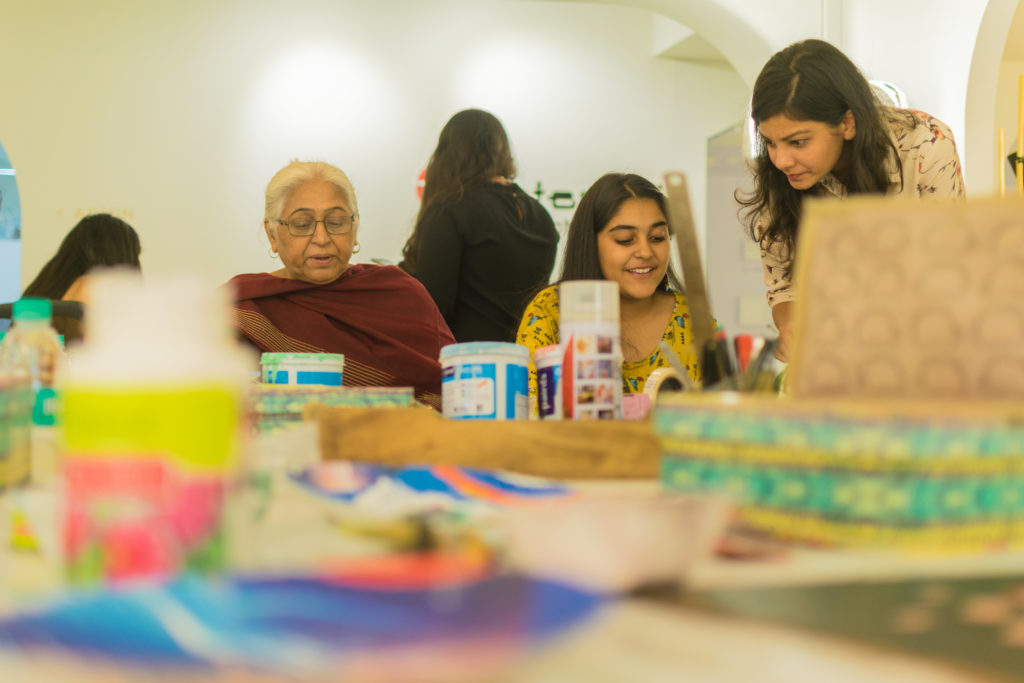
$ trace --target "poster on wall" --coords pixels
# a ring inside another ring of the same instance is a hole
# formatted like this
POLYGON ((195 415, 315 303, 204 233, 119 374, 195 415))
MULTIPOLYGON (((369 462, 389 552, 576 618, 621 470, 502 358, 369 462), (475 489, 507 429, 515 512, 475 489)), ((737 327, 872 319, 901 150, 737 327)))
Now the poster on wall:
POLYGON ((0 146, 0 302, 10 302, 19 298, 21 286, 21 208, 16 179, 16 173, 1 143, 0 146))

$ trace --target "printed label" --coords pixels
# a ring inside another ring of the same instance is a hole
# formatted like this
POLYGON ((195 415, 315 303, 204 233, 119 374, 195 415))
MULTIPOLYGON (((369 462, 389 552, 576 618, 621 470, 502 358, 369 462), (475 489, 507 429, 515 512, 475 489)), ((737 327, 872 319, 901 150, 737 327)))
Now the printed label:
POLYGON ((538 384, 538 411, 541 419, 561 419, 562 413, 561 379, 562 369, 560 364, 537 368, 538 384))
POLYGON ((619 332, 615 324, 603 323, 573 323, 568 330, 563 330, 563 335, 570 331, 572 336, 567 336, 570 347, 567 357, 569 364, 563 376, 563 382, 569 382, 567 402, 571 401, 571 416, 577 420, 615 419, 621 417, 622 379, 621 368, 621 354, 619 332))
POLYGON ((495 364, 484 363, 480 364, 467 364, 454 369, 450 375, 446 372, 442 382, 442 397, 444 414, 448 417, 456 419, 495 419, 497 415, 497 388, 495 364))

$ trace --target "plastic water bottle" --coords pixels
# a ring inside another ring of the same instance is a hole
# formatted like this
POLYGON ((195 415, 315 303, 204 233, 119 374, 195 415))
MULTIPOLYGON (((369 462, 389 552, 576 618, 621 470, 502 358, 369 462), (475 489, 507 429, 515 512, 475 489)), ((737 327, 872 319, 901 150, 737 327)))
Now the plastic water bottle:
MULTIPOLYGON (((0 492, 11 486, 23 484, 28 478, 30 467, 32 392, 28 373, 23 367, 10 365, 0 352, 0 492)), ((0 514, 0 547, 4 536, 3 514, 0 514)))
POLYGON ((27 373, 33 396, 32 422, 37 425, 54 425, 56 405, 56 380, 62 364, 63 350, 58 336, 52 325, 52 306, 48 299, 24 298, 14 304, 13 322, 0 347, 5 363, 9 368, 20 369, 27 373))
POLYGON ((57 335, 51 324, 51 305, 48 299, 21 299, 14 304, 13 324, 0 345, 0 409, 6 419, 0 434, 0 484, 6 489, 0 510, 0 552, 6 559, 2 585, 6 595, 12 600, 28 602, 51 595, 59 586, 60 566, 56 518, 58 491, 54 475, 56 468, 56 451, 53 426, 56 407, 55 384, 63 365, 63 352, 57 335))

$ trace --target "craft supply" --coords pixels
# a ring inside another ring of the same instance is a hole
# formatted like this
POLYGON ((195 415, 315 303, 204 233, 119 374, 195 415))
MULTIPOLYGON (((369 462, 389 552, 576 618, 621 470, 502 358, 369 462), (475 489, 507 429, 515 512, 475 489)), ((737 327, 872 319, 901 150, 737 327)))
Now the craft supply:
POLYGON ((559 304, 560 314, 559 333, 565 349, 563 365, 563 391, 566 416, 578 420, 611 419, 621 418, 622 384, 622 372, 621 331, 619 319, 620 294, 618 284, 607 280, 563 281, 559 286, 559 304))
POLYGON ((716 333, 715 342, 715 350, 717 359, 722 375, 726 378, 733 378, 736 373, 736 364, 733 355, 732 348, 727 335, 723 330, 716 333))
POLYGON ((561 381, 564 349, 561 345, 550 345, 536 349, 533 355, 537 376, 537 400, 538 412, 540 419, 563 419, 563 401, 561 381))
POLYGON ((1024 433, 1021 404, 1014 401, 957 403, 947 400, 917 401, 778 398, 768 395, 704 392, 664 396, 654 414, 654 427, 664 450, 662 480, 666 489, 680 492, 727 491, 739 502, 739 522, 774 537, 835 546, 887 546, 900 551, 951 552, 1021 548, 1024 544, 1024 507, 1017 493, 1024 484, 1024 433))
POLYGON ((788 381, 795 396, 859 396, 869 398, 943 398, 960 402, 995 398, 1024 399, 1024 319, 1021 314, 1024 243, 1024 201, 1019 197, 970 199, 956 202, 921 202, 911 198, 858 196, 839 202, 806 200, 793 279, 797 288, 788 381))
POLYGON ((344 355, 328 353, 263 353, 261 359, 262 381, 268 384, 291 384, 341 386, 343 377, 344 355))
POLYGON ((69 579, 79 583, 146 577, 166 577, 184 569, 216 574, 226 568, 227 554, 225 495, 238 463, 243 394, 254 359, 234 341, 229 322, 227 294, 199 280, 146 278, 126 272, 99 275, 91 285, 90 311, 83 343, 71 350, 64 398, 63 447, 65 483, 64 546, 69 579))
MULTIPOLYGON (((647 386, 645 383, 645 389, 643 393, 624 394, 623 399, 623 420, 642 420, 647 416, 654 401, 653 397, 647 390, 647 386)), ((677 390, 682 387, 676 380, 675 385, 677 390)), ((661 382, 659 386, 665 386, 666 382, 661 382)))
POLYGON ((647 479, 657 476, 661 454, 659 442, 646 422, 613 420, 584 423, 570 420, 488 422, 468 420, 447 420, 431 410, 419 408, 397 408, 391 409, 331 407, 311 403, 305 409, 305 417, 319 420, 322 458, 376 463, 381 465, 448 464, 504 470, 560 479, 603 479, 616 478, 647 479))
POLYGON ((704 349, 714 334, 714 321, 711 311, 697 237, 697 233, 690 202, 685 175, 679 172, 667 172, 664 177, 668 202, 669 218, 676 244, 680 264, 682 268, 686 295, 690 313, 689 322, 692 327, 694 342, 697 349, 704 349))
POLYGON ((664 340, 659 341, 659 348, 662 354, 665 359, 677 373, 684 389, 690 391, 695 391, 699 389, 690 375, 689 371, 671 346, 664 340))
POLYGON ((767 340, 759 338, 758 350, 757 354, 746 370, 739 378, 738 387, 741 391, 771 391, 775 377, 771 369, 775 351, 779 342, 778 338, 767 340))
POLYGON ((737 372, 741 373, 746 370, 752 357, 753 345, 753 339, 752 335, 746 334, 740 334, 735 337, 733 341, 736 359, 736 366, 737 372))
POLYGON ((289 385, 251 384, 248 393, 248 408, 255 431, 259 433, 273 433, 285 431, 302 424, 302 413, 306 404, 314 402, 334 406, 375 407, 409 407, 415 404, 412 387, 334 387, 318 385, 289 385))
POLYGON ((442 398, 443 412, 446 417, 463 420, 504 420, 527 419, 529 415, 528 396, 528 364, 530 353, 528 348, 517 344, 498 342, 472 342, 445 346, 439 355, 442 368, 442 398))
MULTIPOLYGON (((686 388, 681 377, 675 368, 671 367, 662 367, 656 369, 650 373, 644 385, 643 393, 648 397, 652 405, 656 403, 658 395, 663 392, 672 392, 681 391, 686 388)), ((624 399, 628 398, 628 394, 624 399)))

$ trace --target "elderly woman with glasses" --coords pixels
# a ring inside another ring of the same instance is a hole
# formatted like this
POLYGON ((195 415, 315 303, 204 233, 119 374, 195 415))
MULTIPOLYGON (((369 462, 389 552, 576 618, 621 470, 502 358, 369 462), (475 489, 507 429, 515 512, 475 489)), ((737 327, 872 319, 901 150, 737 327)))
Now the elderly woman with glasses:
POLYGON ((359 214, 354 190, 345 172, 327 163, 295 161, 283 168, 273 177, 267 187, 264 226, 271 252, 279 256, 283 267, 275 272, 237 275, 228 283, 235 288, 235 325, 247 340, 263 352, 344 353, 345 359, 344 385, 357 386, 413 386, 418 400, 440 408, 440 348, 455 341, 435 303, 421 284, 397 267, 349 263, 358 249, 359 214))

